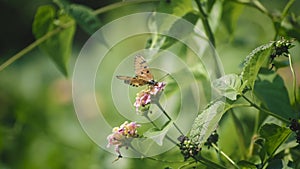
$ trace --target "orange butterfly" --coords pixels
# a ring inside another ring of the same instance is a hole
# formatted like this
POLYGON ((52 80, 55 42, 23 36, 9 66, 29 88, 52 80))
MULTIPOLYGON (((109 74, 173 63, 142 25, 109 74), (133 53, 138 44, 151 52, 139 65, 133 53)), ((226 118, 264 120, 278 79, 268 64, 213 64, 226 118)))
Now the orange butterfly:
POLYGON ((147 84, 150 85, 154 85, 157 83, 154 79, 153 76, 150 71, 145 59, 140 55, 137 55, 134 60, 135 74, 137 74, 133 77, 125 76, 116 76, 118 79, 123 80, 125 81, 123 82, 132 86, 137 87, 142 86, 147 84))

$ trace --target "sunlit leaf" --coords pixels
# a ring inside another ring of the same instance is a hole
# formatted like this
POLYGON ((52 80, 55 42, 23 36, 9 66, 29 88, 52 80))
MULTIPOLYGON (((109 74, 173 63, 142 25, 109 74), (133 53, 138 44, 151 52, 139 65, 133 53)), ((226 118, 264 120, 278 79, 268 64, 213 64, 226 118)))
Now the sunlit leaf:
POLYGON ((275 75, 272 79, 268 75, 269 79, 265 78, 265 79, 260 78, 255 84, 254 90, 254 94, 258 97, 264 106, 272 112, 288 120, 290 118, 294 118, 295 114, 291 106, 288 94, 288 92, 282 79, 279 75, 275 75))
POLYGON ((195 120, 190 133, 190 137, 193 142, 198 143, 199 143, 200 146, 204 143, 214 130, 216 130, 217 127, 220 120, 223 115, 227 110, 225 108, 225 103, 221 101, 217 101, 211 105, 200 114, 198 116, 195 120))
POLYGON ((238 95, 242 93, 243 87, 242 89, 242 84, 241 77, 235 74, 230 74, 228 75, 222 76, 222 77, 213 81, 213 85, 215 88, 217 90, 224 96, 231 100, 236 100, 238 95))
POLYGON ((265 139, 265 141, 264 148, 269 156, 272 156, 279 147, 288 137, 291 133, 292 131, 288 128, 279 126, 273 123, 269 124, 266 124, 261 127, 260 132, 261 137, 265 139))
POLYGON ((40 45, 40 48, 49 55, 59 69, 63 74, 67 76, 67 65, 71 52, 72 42, 75 30, 75 23, 71 18, 66 15, 57 15, 55 10, 53 6, 48 5, 39 7, 36 13, 33 24, 32 29, 34 35, 36 39, 38 39, 49 33, 53 31, 59 31, 58 33, 52 36, 40 45))
POLYGON ((244 62, 243 70, 241 74, 242 76, 243 83, 247 83, 247 86, 252 89, 253 89, 255 81, 259 72, 260 68, 267 62, 270 55, 272 51, 272 48, 274 44, 274 42, 270 42, 270 43, 263 45, 253 50, 246 58, 244 62))

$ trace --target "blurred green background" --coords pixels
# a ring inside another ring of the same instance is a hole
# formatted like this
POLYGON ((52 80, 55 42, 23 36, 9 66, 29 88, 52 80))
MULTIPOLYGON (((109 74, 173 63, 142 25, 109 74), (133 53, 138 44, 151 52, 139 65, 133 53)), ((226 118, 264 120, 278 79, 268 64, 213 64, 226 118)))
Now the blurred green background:
MULTIPOLYGON (((70 168, 74 169, 87 168, 95 169, 110 168, 136 168, 141 165, 145 168, 172 166, 176 167, 177 163, 167 163, 163 164, 158 161, 135 159, 127 159, 112 163, 116 156, 103 150, 90 140, 81 127, 75 113, 72 102, 71 77, 66 78, 60 73, 51 60, 42 51, 36 49, 22 57, 0 73, 0 169, 13 168, 70 168)), ((226 73, 238 73, 242 70, 240 65, 245 57, 256 47, 273 39, 274 31, 270 19, 253 8, 245 7, 242 11, 233 34, 229 35, 221 21, 216 21, 219 26, 215 33, 217 45, 217 50, 221 59, 226 73)), ((35 40, 31 32, 31 25, 37 8, 41 5, 52 3, 51 1, 43 0, 20 1, 14 0, 0 0, 1 21, 0 64, 35 40)), ((144 11, 152 11, 157 2, 130 6, 106 13, 99 16, 104 24, 126 14, 144 11)), ((77 28, 74 40, 72 57, 69 70, 71 73, 79 51, 89 36, 79 28, 77 28)), ((230 153, 235 150, 236 145, 230 132, 233 126, 228 121, 228 127, 224 129, 222 137, 226 146, 225 151, 230 153)), ((80 0, 73 0, 72 2, 86 5, 94 9, 99 8, 118 1, 80 0)), ((300 72, 299 55, 300 51, 299 43, 295 41, 296 47, 291 51, 295 59, 296 72, 300 72)), ((272 3, 264 2, 267 7, 275 12, 281 10, 282 2, 278 0, 272 3)), ((280 70, 290 91, 291 77, 288 67, 280 70)), ((182 161, 180 154, 170 157, 174 153, 171 151, 167 157, 162 155, 165 159, 178 160, 182 161)), ((251 115, 241 118, 251 127, 251 115)), ((294 6, 294 10, 300 5, 298 1, 294 6)))

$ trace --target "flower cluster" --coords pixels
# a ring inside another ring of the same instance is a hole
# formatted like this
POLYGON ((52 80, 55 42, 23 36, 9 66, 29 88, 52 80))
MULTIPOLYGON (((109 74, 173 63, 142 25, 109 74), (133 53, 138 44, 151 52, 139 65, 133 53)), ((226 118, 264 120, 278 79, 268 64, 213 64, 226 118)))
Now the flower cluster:
POLYGON ((297 143, 299 143, 300 145, 300 124, 298 120, 296 119, 291 119, 291 122, 290 129, 296 133, 296 137, 297 143))
POLYGON ((136 106, 136 110, 138 113, 140 109, 145 107, 147 105, 154 102, 158 101, 166 84, 167 83, 162 82, 158 82, 153 85, 149 85, 147 89, 143 90, 137 94, 136 100, 134 104, 135 108, 136 106))
POLYGON ((137 128, 141 126, 140 125, 134 122, 128 123, 126 120, 120 127, 116 127, 111 131, 114 132, 107 137, 108 143, 107 147, 109 147, 112 145, 116 146, 115 147, 115 151, 119 154, 119 157, 122 157, 120 152, 120 148, 124 146, 127 148, 125 149, 127 149, 131 142, 133 138, 137 138, 138 136, 137 132, 137 128))
POLYGON ((198 145, 197 143, 193 143, 187 136, 183 136, 183 135, 178 138, 178 139, 180 142, 179 146, 181 151, 181 153, 184 157, 185 162, 188 158, 192 157, 195 157, 201 150, 201 149, 198 145))

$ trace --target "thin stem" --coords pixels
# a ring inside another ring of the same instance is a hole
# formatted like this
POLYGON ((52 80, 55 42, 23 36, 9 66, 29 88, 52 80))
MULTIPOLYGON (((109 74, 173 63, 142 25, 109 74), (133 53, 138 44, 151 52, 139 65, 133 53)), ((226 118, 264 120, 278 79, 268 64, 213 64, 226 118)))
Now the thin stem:
MULTIPOLYGON (((155 103, 167 118, 171 121, 172 121, 171 117, 169 116, 165 110, 164 110, 159 102, 157 102, 155 103)), ((176 122, 172 122, 175 128, 179 131, 181 135, 185 135, 183 133, 175 123, 176 122)))
POLYGON ((274 26, 276 32, 275 33, 274 40, 276 40, 279 33, 279 30, 281 26, 281 24, 284 19, 287 15, 290 8, 294 2, 296 0, 290 0, 286 5, 284 8, 280 17, 280 20, 278 21, 276 20, 277 18, 272 17, 272 19, 274 26), (279 25, 279 27, 276 27, 276 25, 279 25))
POLYGON ((290 8, 295 1, 296 0, 290 0, 286 5, 283 11, 281 16, 281 20, 283 20, 286 16, 290 8))
POLYGON ((201 5, 201 4, 200 0, 195 0, 196 3, 199 10, 200 15, 202 22, 203 25, 205 30, 206 34, 208 37, 211 43, 214 47, 216 47, 215 40, 213 33, 210 26, 207 18, 207 14, 204 11, 201 5))
MULTIPOLYGON (((0 71, 1 71, 26 54, 45 41, 58 33, 64 29, 65 29, 73 25, 73 22, 68 22, 70 23, 65 24, 65 26, 60 27, 49 32, 26 47, 22 50, 16 54, 11 57, 6 61, 2 64, 0 66, 0 71)), ((133 1, 128 1, 115 3, 110 5, 108 5, 102 8, 100 8, 94 11, 94 14, 98 15, 102 13, 107 12, 114 9, 127 5, 149 2, 157 2, 160 0, 131 0, 133 1)))
POLYGON ((228 155, 221 150, 214 144, 211 145, 222 155, 235 167, 238 169, 240 169, 240 168, 228 155))
POLYGON ((1 71, 14 62, 18 59, 20 58, 32 50, 39 45, 53 36, 59 33, 59 32, 72 26, 74 23, 75 22, 71 21, 65 24, 61 25, 59 25, 61 26, 47 33, 43 36, 32 43, 16 54, 14 55, 6 61, 1 65, 0 66, 0 71, 1 71))
POLYGON ((260 2, 256 0, 255 1, 251 1, 245 0, 247 1, 239 0, 234 0, 232 1, 240 4, 247 5, 251 7, 255 8, 261 12, 267 15, 271 18, 272 18, 272 16, 269 12, 260 2))
POLYGON ((195 162, 199 162, 207 166, 208 167, 213 168, 226 169, 226 168, 216 163, 205 158, 201 156, 196 156, 198 157, 193 157, 195 161, 194 160, 194 164, 195 162))
POLYGON ((130 144, 127 146, 130 147, 133 151, 137 153, 142 157, 148 157, 146 155, 140 152, 136 149, 130 144))
POLYGON ((145 115, 145 117, 146 117, 148 121, 150 121, 151 124, 156 128, 160 130, 160 128, 150 119, 148 115, 145 115))
POLYGON ((94 11, 94 14, 97 15, 113 10, 124 6, 136 4, 140 3, 153 2, 159 2, 159 0, 132 0, 130 1, 125 1, 114 3, 110 5, 108 5, 104 7, 98 9, 94 11))
POLYGON ((243 95, 242 97, 247 101, 254 107, 259 110, 269 115, 277 118, 286 123, 289 123, 290 121, 280 116, 278 116, 278 115, 271 112, 260 107, 253 102, 249 99, 243 95))
MULTIPOLYGON (((14 62, 18 59, 20 58, 29 52, 42 43, 51 37, 55 35, 61 31, 63 29, 60 27, 56 29, 53 29, 55 30, 49 32, 29 45, 19 52, 11 57, 1 65, 0 66, 0 71, 1 71, 14 62)), ((72 24, 68 25, 71 26, 71 25, 72 24)), ((65 26, 64 28, 66 28, 65 26)))
MULTIPOLYGON (((146 120, 149 120, 152 125, 156 128, 160 130, 161 130, 149 117, 148 115, 144 116, 148 119, 146 120)), ((174 144, 178 146, 177 142, 175 141, 167 135, 165 136, 166 138, 167 139, 174 144)))
POLYGON ((296 76, 295 72, 293 68, 292 58, 290 54, 288 54, 289 62, 290 69, 292 74, 293 82, 293 89, 294 101, 296 105, 297 103, 297 94, 296 89, 297 91, 296 86, 296 76))
POLYGON ((261 1, 255 0, 253 1, 252 2, 251 0, 250 5, 254 7, 263 13, 267 15, 272 18, 271 16, 272 16, 269 12, 260 2, 261 1))
POLYGON ((171 121, 172 119, 171 118, 162 107, 160 103, 158 102, 156 103, 155 103, 164 114, 168 119, 169 120, 171 121))

